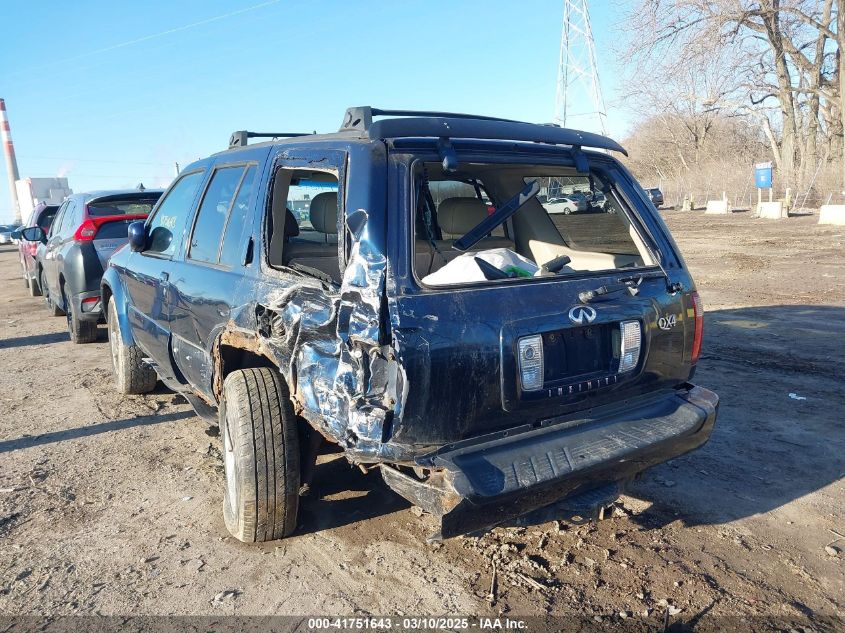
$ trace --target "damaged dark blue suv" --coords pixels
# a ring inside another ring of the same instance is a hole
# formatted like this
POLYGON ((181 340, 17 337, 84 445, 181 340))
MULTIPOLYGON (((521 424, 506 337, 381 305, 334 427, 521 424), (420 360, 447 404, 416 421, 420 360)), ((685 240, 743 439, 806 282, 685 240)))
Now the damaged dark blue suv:
POLYGON ((641 187, 612 155, 585 148, 625 152, 609 138, 562 128, 468 115, 383 110, 361 107, 347 110, 340 132, 322 135, 234 133, 228 150, 191 164, 170 187, 146 221, 129 226, 130 246, 113 255, 102 285, 117 386, 126 393, 152 390, 157 378, 189 399, 199 414, 220 420, 225 466, 224 516, 229 531, 244 542, 287 537, 296 527, 299 496, 309 487, 317 455, 329 443, 338 444, 352 463, 378 468, 389 487, 440 519, 440 539, 489 527, 565 499, 619 486, 647 468, 698 447, 708 440, 716 418, 718 396, 690 382, 701 351, 703 312, 694 284, 675 243, 641 187), (598 212, 555 214, 551 201, 577 193, 607 201, 598 212), (247 140, 260 135, 274 139, 250 145, 247 140))

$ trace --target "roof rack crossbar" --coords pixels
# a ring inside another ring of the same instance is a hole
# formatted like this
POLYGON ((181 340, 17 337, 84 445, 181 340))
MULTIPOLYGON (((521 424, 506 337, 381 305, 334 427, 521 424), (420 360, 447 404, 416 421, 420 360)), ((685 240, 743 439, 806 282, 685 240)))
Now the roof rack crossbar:
POLYGON ((247 146, 249 138, 289 138, 305 136, 312 134, 313 133, 279 133, 253 132, 242 130, 233 132, 230 137, 229 148, 247 146))

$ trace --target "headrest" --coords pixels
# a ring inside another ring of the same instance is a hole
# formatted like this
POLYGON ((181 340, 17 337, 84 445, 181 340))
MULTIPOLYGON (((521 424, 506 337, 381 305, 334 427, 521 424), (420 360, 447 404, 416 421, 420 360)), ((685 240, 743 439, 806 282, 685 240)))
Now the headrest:
POLYGON ((284 228, 284 237, 287 238, 299 236, 299 226, 296 218, 290 209, 286 207, 286 214, 284 228))
POLYGON ((317 195, 311 200, 310 207, 310 221, 315 230, 321 233, 333 235, 337 233, 337 192, 325 192, 317 195))
POLYGON ((442 201, 437 209, 438 223, 443 233, 460 237, 476 226, 488 216, 487 207, 480 199, 468 197, 452 197, 442 201))

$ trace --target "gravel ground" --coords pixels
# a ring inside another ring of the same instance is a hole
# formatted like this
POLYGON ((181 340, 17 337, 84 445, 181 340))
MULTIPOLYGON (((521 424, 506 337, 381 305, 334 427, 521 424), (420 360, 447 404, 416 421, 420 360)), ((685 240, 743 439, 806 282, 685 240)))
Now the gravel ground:
POLYGON ((427 544, 433 524, 386 488, 377 475, 366 476, 336 455, 321 457, 314 493, 304 501, 301 526, 294 538, 251 547, 228 537, 222 519, 222 468, 218 430, 194 415, 183 399, 162 388, 146 396, 120 396, 114 392, 104 327, 96 344, 74 346, 67 340, 64 318, 49 318, 39 299, 28 298, 12 248, 0 249, 0 460, 0 615, 229 615, 579 615, 594 626, 662 629, 667 615, 672 623, 738 622, 741 628, 834 630, 843 618, 845 535, 845 433, 842 361, 845 349, 845 227, 819 227, 813 215, 770 222, 742 213, 721 217, 670 211, 663 213, 694 274, 706 306, 705 350, 695 381, 720 393, 722 404, 716 430, 705 448, 649 471, 622 499, 611 519, 577 527, 555 521, 494 530, 485 535, 427 544))

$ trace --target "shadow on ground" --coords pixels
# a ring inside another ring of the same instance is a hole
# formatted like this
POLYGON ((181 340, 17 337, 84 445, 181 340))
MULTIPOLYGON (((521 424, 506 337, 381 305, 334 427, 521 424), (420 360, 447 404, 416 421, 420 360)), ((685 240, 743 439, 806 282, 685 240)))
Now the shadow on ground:
POLYGON ((340 455, 331 455, 317 466, 311 493, 301 499, 299 524, 297 535, 319 532, 326 529, 337 528, 409 508, 410 504, 387 487, 377 470, 373 471, 366 475, 340 455))
POLYGON ((693 381, 717 392, 721 399, 719 417, 709 444, 696 451, 648 471, 628 492, 653 504, 652 508, 641 515, 638 520, 653 528, 680 518, 687 525, 719 524, 767 512, 822 489, 845 476, 845 392, 842 387, 841 361, 845 355, 845 307, 782 305, 707 312, 704 353, 693 381))
POLYGON ((193 411, 184 411, 163 414, 137 417, 105 422, 33 436, 25 436, 10 440, 0 441, 0 453, 25 449, 57 442, 82 438, 109 432, 119 431, 140 426, 146 426, 185 419, 196 416, 193 411))
POLYGON ((70 343, 68 332, 61 332, 0 339, 0 349, 34 346, 65 342, 70 343))

